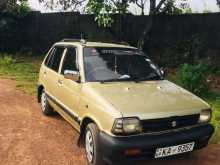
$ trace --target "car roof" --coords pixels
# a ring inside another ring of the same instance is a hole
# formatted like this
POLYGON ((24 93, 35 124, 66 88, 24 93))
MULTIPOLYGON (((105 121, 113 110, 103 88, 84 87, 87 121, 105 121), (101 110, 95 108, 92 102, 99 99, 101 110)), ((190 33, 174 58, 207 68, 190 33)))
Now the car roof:
POLYGON ((128 48, 137 49, 136 47, 130 46, 123 43, 113 43, 97 42, 87 42, 83 43, 79 41, 71 41, 73 42, 69 41, 68 42, 60 41, 62 42, 58 42, 54 45, 68 45, 66 46, 71 45, 76 46, 91 47, 113 47, 124 48, 128 48))

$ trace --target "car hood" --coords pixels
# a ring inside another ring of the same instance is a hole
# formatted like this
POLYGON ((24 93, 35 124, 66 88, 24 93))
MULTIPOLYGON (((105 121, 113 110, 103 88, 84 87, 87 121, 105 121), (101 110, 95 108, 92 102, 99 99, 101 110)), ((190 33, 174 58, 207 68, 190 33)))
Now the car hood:
POLYGON ((185 115, 192 114, 200 113, 200 110, 210 108, 208 104, 198 97, 189 92, 182 88, 166 80, 162 80, 160 81, 143 81, 138 83, 132 82, 111 82, 101 83, 97 82, 93 83, 88 83, 88 87, 94 92, 102 98, 111 104, 116 110, 120 111, 123 117, 128 117, 135 116, 141 119, 161 118, 165 117, 185 115))

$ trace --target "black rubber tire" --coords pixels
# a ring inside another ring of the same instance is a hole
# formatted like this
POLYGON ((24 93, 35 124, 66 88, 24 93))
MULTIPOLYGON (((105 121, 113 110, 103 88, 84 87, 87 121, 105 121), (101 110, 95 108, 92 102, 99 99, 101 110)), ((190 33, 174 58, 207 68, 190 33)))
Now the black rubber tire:
POLYGON ((91 132, 94 146, 94 153, 92 162, 88 162, 90 161, 88 159, 86 155, 87 160, 87 164, 90 165, 103 165, 105 164, 103 160, 102 152, 100 152, 100 147, 98 143, 99 139, 99 130, 96 124, 92 123, 91 123, 87 125, 85 132, 85 152, 87 155, 86 148, 86 137, 87 131, 90 131, 91 132))
POLYGON ((42 90, 40 103, 41 105, 41 109, 43 114, 47 116, 50 116, 55 114, 54 111, 50 105, 48 101, 47 94, 46 96, 45 90, 42 90), (44 100, 44 104, 43 102, 44 100))

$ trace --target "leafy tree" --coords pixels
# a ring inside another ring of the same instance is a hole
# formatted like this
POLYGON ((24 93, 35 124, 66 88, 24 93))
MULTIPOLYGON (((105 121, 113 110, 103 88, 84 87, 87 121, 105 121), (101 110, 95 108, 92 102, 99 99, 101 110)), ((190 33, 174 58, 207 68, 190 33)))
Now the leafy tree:
POLYGON ((102 24, 105 27, 109 27, 113 23, 113 19, 111 18, 111 14, 115 13, 124 14, 128 12, 128 8, 129 4, 128 0, 124 0, 120 1, 116 0, 89 0, 85 8, 87 13, 95 14, 96 18, 95 19, 101 27, 102 24))
POLYGON ((95 14, 96 18, 95 18, 99 25, 103 25, 105 27, 111 26, 113 22, 112 17, 111 19, 111 14, 115 13, 124 14, 128 12, 128 8, 130 4, 134 4, 135 5, 141 9, 141 14, 144 15, 145 13, 145 7, 148 6, 144 4, 149 3, 149 13, 150 15, 161 14, 179 14, 183 11, 181 7, 177 7, 176 3, 176 0, 158 0, 145 0, 87 0, 39 0, 39 2, 44 3, 48 8, 53 9, 57 7, 61 7, 64 10, 73 10, 75 11, 81 9, 87 13, 95 14))

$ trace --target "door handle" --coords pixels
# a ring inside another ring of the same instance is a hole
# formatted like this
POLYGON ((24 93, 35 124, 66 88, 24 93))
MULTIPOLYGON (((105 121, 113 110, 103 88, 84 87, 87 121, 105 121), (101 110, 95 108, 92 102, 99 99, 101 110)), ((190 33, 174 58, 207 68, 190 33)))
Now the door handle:
POLYGON ((63 81, 62 80, 58 80, 58 85, 61 85, 59 86, 63 85, 63 81))

